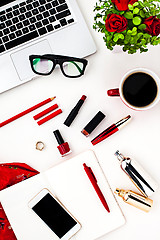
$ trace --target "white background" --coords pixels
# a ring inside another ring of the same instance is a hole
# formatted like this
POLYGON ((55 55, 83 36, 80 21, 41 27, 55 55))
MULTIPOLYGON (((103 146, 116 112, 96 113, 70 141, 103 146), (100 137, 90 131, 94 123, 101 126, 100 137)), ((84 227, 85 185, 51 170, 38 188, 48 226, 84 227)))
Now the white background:
MULTIPOLYGON (((159 152, 160 138, 160 102, 152 109, 147 111, 139 112, 129 109, 121 102, 119 98, 111 98, 106 95, 107 89, 118 87, 120 80, 127 71, 137 67, 144 67, 153 71, 160 77, 160 64, 159 60, 160 46, 150 47, 148 53, 129 55, 125 53, 111 53, 105 46, 102 34, 95 32, 92 28, 94 15, 93 10, 96 1, 88 0, 78 1, 78 3, 97 46, 97 52, 93 55, 86 58, 89 62, 84 76, 78 79, 71 79, 64 77, 58 69, 49 77, 42 77, 11 90, 0 95, 0 122, 1 122, 30 107, 50 97, 57 96, 55 100, 39 109, 5 126, 0 129, 0 162, 23 162, 28 164, 39 171, 43 171, 56 164, 80 153, 88 149, 93 149, 97 156, 109 181, 113 191, 117 188, 130 189, 138 192, 126 175, 122 171, 114 154, 118 148, 124 155, 136 159, 159 184, 160 182, 160 156, 159 152), (119 132, 93 147, 89 141, 110 125, 120 120, 129 114, 132 116, 132 120, 119 132), (54 104, 57 103, 64 112, 60 115, 39 127, 33 119, 33 115, 54 104), (106 114, 106 118, 96 130, 87 138, 80 133, 83 128, 99 110, 106 114), (57 143, 53 134, 55 129, 59 129, 65 140, 69 142, 72 153, 64 158, 60 157, 57 147, 57 143), (87 98, 77 117, 69 129, 63 123, 70 111, 79 100, 83 94, 87 96, 87 98), (43 141, 45 144, 45 149, 41 152, 35 149, 35 145, 37 141, 43 141)), ((106 240, 128 239, 133 240, 142 238, 148 240, 150 239, 159 240, 160 236, 159 219, 160 221, 160 189, 151 197, 154 201, 154 205, 150 212, 146 213, 124 203, 122 199, 118 198, 117 199, 126 219, 126 225, 119 229, 101 238, 101 240, 106 240)))

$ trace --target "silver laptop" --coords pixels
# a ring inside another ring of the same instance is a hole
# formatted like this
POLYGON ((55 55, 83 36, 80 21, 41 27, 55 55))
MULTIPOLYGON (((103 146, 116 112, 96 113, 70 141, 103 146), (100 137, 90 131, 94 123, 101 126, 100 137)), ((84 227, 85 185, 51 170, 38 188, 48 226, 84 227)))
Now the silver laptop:
POLYGON ((29 55, 36 54, 44 54, 51 53, 60 55, 64 55, 76 57, 84 57, 93 53, 96 51, 96 47, 78 6, 75 0, 0 0, 0 93, 26 82, 36 77, 34 73, 32 72, 29 61, 29 55))

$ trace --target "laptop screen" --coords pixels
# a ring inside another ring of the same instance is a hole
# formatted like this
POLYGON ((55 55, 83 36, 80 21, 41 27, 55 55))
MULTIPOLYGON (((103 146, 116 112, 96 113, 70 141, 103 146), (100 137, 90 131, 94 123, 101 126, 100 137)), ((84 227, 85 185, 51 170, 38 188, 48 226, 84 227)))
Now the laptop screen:
POLYGON ((0 0, 0 7, 5 5, 14 1, 15 0, 0 0))

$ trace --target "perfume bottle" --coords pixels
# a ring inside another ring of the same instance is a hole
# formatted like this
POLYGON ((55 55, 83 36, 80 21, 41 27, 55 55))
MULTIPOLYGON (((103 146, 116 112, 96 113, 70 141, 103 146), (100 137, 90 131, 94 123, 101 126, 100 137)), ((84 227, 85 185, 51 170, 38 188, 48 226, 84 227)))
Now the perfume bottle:
POLYGON ((145 197, 130 190, 126 190, 126 191, 122 189, 117 188, 115 191, 115 193, 123 199, 123 201, 133 206, 146 212, 149 212, 153 204, 153 200, 150 199, 145 197))
POLYGON ((158 187, 157 183, 148 175, 138 163, 128 157, 127 158, 125 157, 117 150, 115 154, 117 157, 120 163, 121 168, 129 177, 136 186, 146 197, 150 196, 155 192, 158 187))

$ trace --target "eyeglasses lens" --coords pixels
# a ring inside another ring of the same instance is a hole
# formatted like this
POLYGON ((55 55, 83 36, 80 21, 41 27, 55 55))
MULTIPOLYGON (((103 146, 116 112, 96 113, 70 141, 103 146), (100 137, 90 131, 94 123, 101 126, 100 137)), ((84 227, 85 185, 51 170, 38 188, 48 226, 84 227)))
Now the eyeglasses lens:
POLYGON ((49 72, 51 71, 53 67, 53 63, 52 61, 47 59, 36 58, 34 59, 33 60, 33 66, 34 70, 38 73, 45 74, 51 73, 49 72))
POLYGON ((81 75, 81 74, 83 70, 83 63, 74 61, 67 61, 63 63, 63 69, 66 75, 69 76, 77 76, 81 75))

